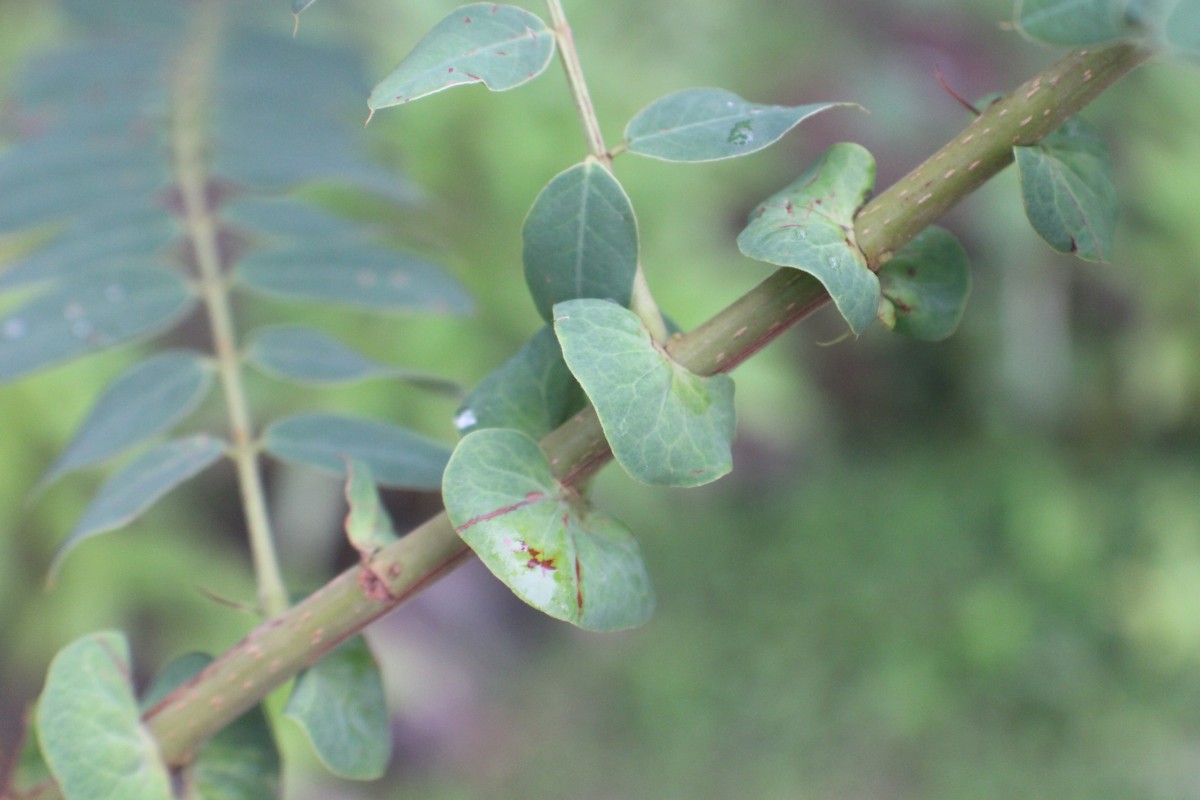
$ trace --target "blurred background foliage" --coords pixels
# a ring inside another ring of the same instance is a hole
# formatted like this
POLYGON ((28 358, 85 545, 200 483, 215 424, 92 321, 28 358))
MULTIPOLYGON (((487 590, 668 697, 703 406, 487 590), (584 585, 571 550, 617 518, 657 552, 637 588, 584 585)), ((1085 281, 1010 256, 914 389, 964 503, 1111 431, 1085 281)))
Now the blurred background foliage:
MULTIPOLYGON (((1005 173, 944 220, 971 253, 976 287, 960 333, 940 345, 907 341, 878 330, 828 347, 842 327, 826 309, 737 371, 739 427, 733 476, 689 493, 647 489, 609 468, 596 489, 601 503, 637 531, 659 591, 659 609, 646 627, 619 635, 584 634, 529 610, 472 562, 368 632, 386 671, 397 742, 388 778, 363 786, 328 779, 286 721, 289 798, 975 798, 1192 798, 1200 796, 1200 240, 1194 193, 1200 166, 1200 71, 1156 63, 1125 80, 1086 111, 1113 147, 1123 210, 1113 263, 1094 266, 1053 254, 1024 223, 1014 174, 1005 173)), ((1010 0, 584 1, 566 2, 603 128, 612 144, 635 111, 676 88, 721 85, 757 102, 859 101, 871 112, 829 111, 759 156, 695 167, 619 158, 616 168, 638 211, 646 271, 663 307, 688 329, 764 278, 768 268, 739 256, 733 241, 746 212, 836 140, 860 141, 877 156, 880 188, 902 175, 970 121, 935 78, 935 68, 967 98, 1014 87, 1058 56, 1006 29, 1010 0)), ((208 595, 248 602, 253 597, 232 470, 218 471, 170 498, 131 528, 80 547, 50 591, 42 586, 48 558, 102 476, 77 475, 33 499, 27 495, 102 385, 135 357, 128 347, 0 389, 0 748, 9 751, 24 704, 37 693, 48 658, 71 638, 104 627, 129 631, 143 676, 184 650, 222 651, 253 622, 208 595)), ((520 224, 539 188, 585 153, 560 72, 505 95, 461 89, 379 114, 364 134, 380 156, 425 190, 424 204, 401 215, 316 187, 347 213, 384 222, 405 243, 441 260, 480 300, 475 318, 391 320, 320 310, 320 323, 376 356, 474 384, 540 326, 520 276, 520 224)), ((302 16, 300 39, 348 43, 365 57, 364 87, 385 74, 453 4, 437 0, 325 0, 302 16)), ((272 466, 275 517, 294 588, 313 587, 349 560, 340 539, 341 488, 327 477, 272 466)), ((302 393, 253 377, 260 419, 299 409, 344 410, 404 422, 452 442, 454 401, 388 382, 302 393)), ((0 80, 26 57, 71 36, 51 3, 0 0, 0 80)), ((438 509, 437 498, 393 493, 388 499, 401 524, 415 524, 438 509)), ((285 2, 260 0, 249 9, 285 36, 292 25, 285 2)), ((297 312, 257 304, 246 317, 297 320, 297 312)), ((0 240, 0 262, 18 245, 0 240)))

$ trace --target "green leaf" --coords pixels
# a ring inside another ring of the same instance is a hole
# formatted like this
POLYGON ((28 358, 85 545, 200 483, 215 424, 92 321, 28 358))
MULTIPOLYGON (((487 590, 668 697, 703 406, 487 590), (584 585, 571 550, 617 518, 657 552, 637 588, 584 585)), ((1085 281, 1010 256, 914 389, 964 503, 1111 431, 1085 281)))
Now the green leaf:
POLYGON ((385 771, 391 750, 391 739, 385 694, 379 668, 362 636, 355 636, 322 658, 298 676, 284 713, 298 723, 308 736, 320 761, 336 776, 355 780, 370 780, 380 777, 385 771))
POLYGON ((380 498, 374 476, 366 462, 355 459, 347 459, 346 499, 349 507, 345 528, 350 543, 364 559, 369 559, 379 550, 397 540, 394 524, 380 498))
POLYGON ((443 445, 400 427, 379 421, 329 414, 300 414, 275 422, 264 431, 263 446, 266 451, 279 458, 342 475, 345 471, 345 459, 365 461, 381 485, 419 490, 435 490, 440 486, 442 473, 449 456, 449 449, 443 445))
POLYGON ((552 308, 556 302, 584 297, 607 299, 624 306, 629 305, 638 263, 638 235, 636 221, 630 201, 616 178, 591 157, 559 174, 538 195, 523 225, 523 257, 526 281, 539 312, 548 322, 552 317, 552 308))
POLYGON ((1074 117, 1037 145, 1014 148, 1027 218, 1040 236, 1057 251, 1075 253, 1079 258, 1090 261, 1103 261, 1111 255, 1118 207, 1111 157, 1098 131, 1084 120, 1074 117))
POLYGON ((673 361, 653 339, 637 315, 612 303, 599 300, 575 300, 555 305, 555 331, 562 346, 564 359, 592 402, 616 460, 634 478, 644 483, 687 487, 714 481, 732 469, 731 443, 734 431, 734 382, 726 375, 700 377, 673 361))
POLYGON ((434 390, 453 394, 459 390, 454 382, 432 376, 395 368, 369 358, 332 337, 316 329, 301 325, 276 325, 260 328, 252 334, 245 353, 247 361, 266 373, 282 379, 304 384, 335 384, 355 382, 375 378, 390 378, 405 381, 434 390))
POLYGON ((1180 54, 1195 60, 1200 60, 1200 3, 1193 0, 1179 0, 1164 24, 1165 39, 1171 45, 1180 49, 1180 54))
MULTIPOLYGON (((181 781, 187 789, 187 797, 199 800, 267 800, 280 797, 280 759, 271 730, 261 706, 254 706, 203 744, 183 772, 181 781)), ((140 702, 143 712, 151 708, 179 687, 200 673, 213 659, 200 653, 188 653, 164 666, 140 702)))
POLYGON ((638 626, 648 618, 654 607, 654 593, 636 541, 626 527, 617 520, 588 508, 579 494, 554 480, 548 461, 535 441, 517 430, 489 429, 471 432, 459 444, 447 468, 442 492, 446 510, 455 528, 483 563, 522 600, 551 616, 590 630, 614 630, 638 626))
POLYGON ((169 491, 198 474, 219 459, 225 451, 226 442, 206 434, 199 434, 156 445, 116 473, 99 489, 72 530, 59 547, 50 566, 50 577, 54 575, 67 555, 84 539, 122 527, 143 513, 169 491))
POLYGON ((298 15, 313 5, 318 0, 292 0, 291 5, 293 14, 298 15))
POLYGON ((1136 13, 1130 0, 1019 0, 1017 19, 1018 25, 1029 36, 1047 43, 1070 46, 1103 42, 1139 33, 1136 13))
POLYGON ((468 313, 472 302, 458 284, 438 267, 414 256, 386 248, 363 244, 351 247, 344 240, 256 250, 240 262, 234 273, 238 282, 259 293, 284 299, 343 305, 384 313, 468 313))
POLYGON ((654 102, 636 114, 626 127, 625 138, 630 152, 667 161, 682 162, 704 162, 746 155, 763 149, 777 141, 806 118, 832 107, 855 105, 847 103, 822 103, 794 106, 751 104, 730 91, 713 88, 694 88, 673 93, 654 102))
POLYGON ((62 649, 52 660, 36 714, 40 748, 66 800, 95 800, 99 798, 120 798, 124 800, 168 800, 172 797, 170 775, 159 755, 155 741, 141 723, 140 712, 130 684, 129 647, 123 635, 115 632, 102 632, 80 638, 62 649))
POLYGON ((137 444, 168 430, 194 410, 210 388, 213 376, 212 365, 199 354, 185 351, 169 351, 154 356, 133 366, 112 382, 96 401, 70 443, 40 481, 39 486, 44 487, 68 472, 99 463, 137 444))
POLYGON ((454 423, 462 435, 483 428, 509 428, 519 430, 536 439, 540 439, 586 406, 586 398, 563 358, 561 348, 551 326, 546 324, 507 362, 484 379, 467 397, 455 415, 454 423))
POLYGON ((296 238, 323 240, 345 239, 355 243, 361 242, 362 226, 345 217, 330 213, 309 203, 287 198, 245 196, 222 206, 221 213, 222 220, 240 229, 249 229, 255 233, 281 239, 296 238))
POLYGON ((889 326, 897 333, 917 339, 934 341, 946 338, 954 332, 962 318, 970 288, 970 273, 967 255, 954 236, 944 229, 932 226, 919 233, 887 262, 878 273, 885 306, 893 317, 889 326))
POLYGON ((858 334, 876 318, 879 301, 879 283, 854 240, 853 218, 874 183, 875 165, 870 153, 857 144, 841 143, 831 147, 791 185, 769 198, 752 213, 750 222, 737 238, 739 249, 749 257, 777 265, 797 268, 812 275, 822 283, 854 333, 858 334))
POLYGON ((534 78, 547 67, 554 52, 554 34, 538 16, 513 6, 484 3, 476 3, 459 8, 437 24, 399 65, 371 91, 367 104, 372 111, 409 102, 456 85, 482 83, 494 92, 512 89, 534 78))
POLYGON ((180 275, 150 267, 130 266, 83 274, 66 286, 44 293, 0 318, 0 382, 9 381, 41 369, 156 332, 179 320, 194 304, 194 294, 180 275))

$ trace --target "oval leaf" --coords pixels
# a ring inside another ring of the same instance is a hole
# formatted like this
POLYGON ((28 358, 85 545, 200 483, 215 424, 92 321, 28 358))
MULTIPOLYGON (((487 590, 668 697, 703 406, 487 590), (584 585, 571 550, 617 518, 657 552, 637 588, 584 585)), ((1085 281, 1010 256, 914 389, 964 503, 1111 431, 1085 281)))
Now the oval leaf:
POLYGON ((1017 19, 1019 27, 1029 36, 1047 43, 1070 46, 1103 42, 1139 33, 1136 16, 1131 14, 1131 0, 1019 0, 1017 19))
POLYGON ((585 297, 611 300, 623 306, 629 305, 638 263, 638 235, 636 221, 630 201, 616 178, 595 160, 590 158, 555 177, 539 194, 523 225, 523 257, 526 280, 538 310, 547 321, 551 320, 554 303, 585 297))
POLYGON ((555 47, 553 33, 538 16, 517 7, 487 3, 476 3, 459 8, 437 24, 398 66, 372 90, 367 103, 372 111, 409 102, 456 85, 482 83, 493 91, 502 91, 516 87, 534 78, 548 66, 555 47))
POLYGON ((1112 253, 1118 206, 1110 154, 1098 131, 1084 120, 1074 117, 1036 145, 1014 148, 1021 184, 1023 201, 1028 219, 1040 236, 1057 251, 1073 253, 1086 261, 1103 261, 1112 253))
POLYGON ((882 293, 893 317, 890 327, 900 334, 922 340, 939 340, 951 336, 961 320, 970 289, 970 275, 967 255, 954 236, 944 229, 935 226, 927 228, 911 240, 884 265, 878 273, 882 293))
POLYGON ((380 485, 419 490, 435 490, 440 486, 442 473, 449 456, 449 449, 443 445, 400 427, 379 421, 329 414, 301 414, 275 422, 264 433, 263 446, 266 451, 281 459, 314 467, 337 474, 345 474, 345 459, 355 459, 367 463, 380 485))
POLYGON ((518 430, 491 429, 472 432, 460 442, 447 467, 443 491, 446 510, 457 531, 490 570, 521 599, 549 615, 591 630, 615 630, 640 625, 654 609, 654 594, 636 540, 621 522, 588 508, 578 494, 557 482, 538 444, 518 430))
POLYGON ((68 554, 84 539, 124 526, 143 513, 170 490, 198 474, 221 457, 227 445, 221 439, 205 434, 199 434, 187 438, 166 442, 155 446, 113 475, 97 492, 68 536, 59 547, 52 561, 49 572, 52 578, 68 554))
POLYGON ((98 798, 121 798, 125 800, 165 800, 172 796, 170 776, 151 734, 141 725, 141 715, 130 684, 131 671, 127 640, 117 632, 102 632, 83 637, 63 648, 52 660, 37 711, 38 736, 42 752, 66 800, 94 800, 98 798))
POLYGON ((864 201, 874 182, 875 164, 870 153, 857 144, 841 143, 830 148, 792 184, 763 203, 751 216, 750 222, 737 238, 739 249, 749 257, 777 265, 797 268, 812 275, 822 283, 854 333, 858 334, 876 318, 879 302, 879 283, 854 241, 853 217, 864 201))
POLYGON ((751 104, 730 91, 713 88, 695 88, 680 91, 659 99, 636 114, 626 127, 625 138, 630 152, 667 161, 680 162, 701 162, 731 158, 759 151, 774 143, 806 118, 832 107, 855 105, 847 103, 822 103, 794 106, 751 104))
POLYGON ((714 481, 732 469, 731 443, 734 431, 733 381, 727 375, 697 376, 672 360, 654 340, 637 315, 614 304, 598 300, 577 300, 555 305, 555 329, 567 363, 594 406, 616 460, 634 478, 644 483, 688 487, 714 481))
POLYGON ((208 361, 195 352, 176 351, 161 353, 133 366, 112 382, 94 404, 70 443, 38 484, 44 487, 67 472, 99 463, 133 446, 169 429, 193 411, 211 386, 213 371, 208 361))
POLYGON ((354 780, 372 780, 384 774, 391 751, 391 735, 382 678, 377 664, 362 636, 355 636, 322 658, 313 666, 299 675, 288 701, 284 713, 298 723, 308 736, 319 759, 336 776, 354 780))
POLYGON ((180 319, 194 302, 194 296, 185 281, 177 274, 150 267, 133 266, 86 274, 72 281, 71 285, 44 293, 0 319, 0 382, 12 380, 35 371, 155 332, 180 319))

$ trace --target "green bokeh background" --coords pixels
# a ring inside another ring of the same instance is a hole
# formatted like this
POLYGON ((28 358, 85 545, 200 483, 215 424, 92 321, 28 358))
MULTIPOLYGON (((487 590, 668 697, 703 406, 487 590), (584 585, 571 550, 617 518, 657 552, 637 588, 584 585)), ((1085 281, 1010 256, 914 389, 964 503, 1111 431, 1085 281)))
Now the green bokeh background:
MULTIPOLYGON (((1122 218, 1112 264, 1088 265, 1051 252, 1025 223, 1010 170, 943 220, 971 253, 975 288, 960 332, 943 344, 912 343, 877 329, 852 342, 827 308, 737 370, 739 427, 733 476, 688 492, 643 488, 610 466, 597 485, 598 500, 638 534, 660 597, 657 613, 643 629, 617 635, 585 634, 532 612, 472 562, 368 632, 385 670, 397 744, 390 774, 377 784, 345 784, 326 777, 289 721, 277 726, 288 756, 288 798, 864 798, 1190 798, 1200 796, 1200 223, 1194 193, 1200 166, 1200 69, 1168 62, 1142 68, 1086 110, 1114 150, 1122 218)), ((767 152, 698 167, 621 157, 615 167, 639 214, 643 263, 660 303, 685 330, 703 321, 771 271, 739 255, 733 241, 749 208, 790 181, 831 142, 858 141, 875 153, 883 188, 969 123, 969 115, 938 85, 935 70, 967 98, 1016 86, 1058 55, 1006 29, 1009 1, 885 0, 565 2, 604 132, 615 143, 626 120, 654 98, 688 86, 722 86, 758 102, 857 101, 871 111, 831 110, 767 152)), ((103 627, 129 631, 141 679, 184 650, 222 651, 253 623, 205 594, 249 603, 253 595, 231 469, 218 470, 168 498, 130 529, 86 543, 69 559, 52 590, 43 589, 44 566, 103 475, 74 475, 34 499, 28 494, 102 385, 146 349, 123 348, 0 389, 0 741, 7 756, 24 704, 36 695, 49 657, 72 638, 103 627)), ((400 213, 327 191, 347 212, 385 222, 399 240, 441 260, 480 300, 471 320, 393 319, 259 303, 241 308, 244 320, 312 320, 379 357, 474 384, 541 325, 520 277, 520 223, 541 186, 585 154, 561 71, 499 96, 468 87, 379 113, 364 135, 381 156, 427 192, 423 206, 400 213)), ((324 476, 273 467, 268 475, 285 559, 296 588, 315 586, 348 558, 340 542, 340 488, 324 476)), ((378 79, 454 4, 431 0, 324 0, 303 15, 300 39, 349 41, 378 79)), ((253 378, 259 420, 298 410, 341 410, 400 421, 452 442, 454 402, 388 383, 306 392, 253 378)), ((0 75, 5 81, 25 58, 69 36, 51 3, 0 0, 0 75)), ((436 512, 436 497, 388 496, 403 525, 436 512)), ((285 1, 253 5, 283 35, 291 29, 285 1)), ((200 423, 221 424, 220 407, 207 405, 200 423)), ((18 244, 0 240, 0 263, 18 244)))

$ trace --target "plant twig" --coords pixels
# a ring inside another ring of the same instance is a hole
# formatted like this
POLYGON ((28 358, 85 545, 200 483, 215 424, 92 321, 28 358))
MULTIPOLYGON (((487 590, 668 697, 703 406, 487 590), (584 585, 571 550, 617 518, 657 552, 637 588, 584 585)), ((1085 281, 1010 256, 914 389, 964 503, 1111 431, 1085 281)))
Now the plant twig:
POLYGON ((547 0, 548 11, 555 34, 561 60, 564 67, 571 92, 588 144, 590 154, 606 166, 611 165, 611 157, 608 153, 574 43, 572 32, 560 0, 547 0))

